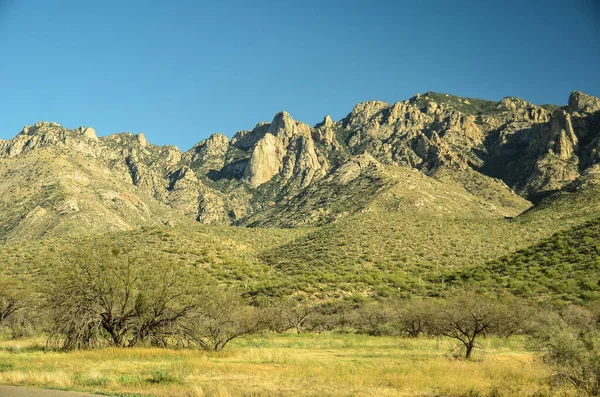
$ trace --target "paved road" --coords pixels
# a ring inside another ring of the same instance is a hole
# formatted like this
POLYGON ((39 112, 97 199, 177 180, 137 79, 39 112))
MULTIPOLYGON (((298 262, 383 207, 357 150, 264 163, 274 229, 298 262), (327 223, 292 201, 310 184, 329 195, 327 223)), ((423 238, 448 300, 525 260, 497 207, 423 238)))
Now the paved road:
POLYGON ((6 386, 0 385, 0 397, 98 397, 98 395, 94 395, 76 392, 70 392, 54 390, 44 389, 39 389, 20 387, 10 386, 6 386))

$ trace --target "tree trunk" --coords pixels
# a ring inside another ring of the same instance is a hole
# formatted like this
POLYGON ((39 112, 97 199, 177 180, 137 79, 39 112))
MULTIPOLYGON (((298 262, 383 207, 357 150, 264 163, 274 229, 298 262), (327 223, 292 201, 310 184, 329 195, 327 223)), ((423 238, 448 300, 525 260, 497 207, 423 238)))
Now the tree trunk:
POLYGON ((474 343, 472 342, 470 342, 465 345, 466 349, 466 353, 465 358, 468 359, 470 358, 474 347, 474 343))

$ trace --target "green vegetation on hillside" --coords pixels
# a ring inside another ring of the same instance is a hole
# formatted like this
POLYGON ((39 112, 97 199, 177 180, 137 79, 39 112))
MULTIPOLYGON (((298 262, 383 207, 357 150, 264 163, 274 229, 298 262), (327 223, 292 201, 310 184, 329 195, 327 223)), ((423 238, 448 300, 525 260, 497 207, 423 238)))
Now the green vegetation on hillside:
POLYGON ((516 219, 525 224, 529 224, 533 227, 547 228, 553 225, 560 225, 560 229, 566 229, 580 224, 600 216, 600 174, 597 172, 589 172, 568 185, 561 190, 550 195, 521 215, 516 219))
POLYGON ((506 290, 517 296, 553 301, 559 303, 575 302, 580 303, 600 300, 600 218, 566 230, 561 231, 539 243, 483 265, 476 266, 458 273, 458 279, 466 283, 476 285, 483 290, 506 290))
POLYGON ((437 296, 450 288, 448 277, 453 278, 455 272, 465 268, 476 267, 501 256, 534 243, 558 229, 559 225, 549 226, 544 229, 502 219, 446 218, 420 214, 396 214, 371 212, 350 217, 322 227, 280 246, 265 251, 261 257, 282 275, 283 284, 270 286, 271 291, 256 291, 266 294, 283 289, 291 292, 299 289, 311 294, 339 297, 355 293, 378 296, 398 295, 408 297, 415 295, 428 296, 437 296))
POLYGON ((26 277, 47 272, 49 266, 71 252, 73 248, 93 241, 106 243, 122 249, 163 255, 174 266, 192 266, 199 272, 211 277, 220 283, 239 286, 249 295, 257 298, 287 295, 301 292, 322 299, 340 298, 356 294, 367 296, 414 295, 438 295, 447 288, 444 278, 449 272, 474 264, 480 264, 528 245, 548 235, 536 228, 524 228, 517 222, 509 222, 503 219, 479 219, 465 218, 449 219, 432 215, 389 213, 374 211, 346 218, 320 228, 306 229, 288 229, 203 226, 172 228, 143 228, 135 231, 110 233, 93 237, 51 239, 8 245, 0 248, 0 263, 14 274, 26 277))
MULTIPOLYGON (((319 299, 341 299, 357 295, 364 297, 413 296, 444 296, 464 283, 475 284, 484 289, 497 289, 508 284, 499 282, 508 275, 495 265, 488 265, 498 258, 519 250, 515 259, 505 259, 518 265, 520 277, 510 277, 510 290, 520 294, 550 294, 552 299, 567 298, 572 301, 595 299, 597 291, 583 286, 592 270, 586 256, 577 263, 558 247, 532 248, 533 255, 523 254, 527 248, 563 228, 565 224, 563 217, 546 217, 547 211, 531 212, 511 220, 482 217, 451 217, 431 211, 420 212, 414 211, 390 212, 388 207, 402 204, 392 193, 378 201, 376 206, 361 214, 350 216, 320 227, 287 229, 220 226, 182 226, 175 228, 142 228, 134 231, 109 233, 98 236, 34 240, 0 247, 0 264, 14 274, 27 278, 46 273, 49 266, 76 247, 92 241, 103 242, 122 249, 163 255, 174 266, 188 266, 222 284, 241 287, 245 294, 256 300, 299 293, 319 299), (559 271, 555 278, 551 272, 543 278, 534 270, 538 264, 559 261, 561 266, 574 266, 571 273, 559 271), (522 283, 525 292, 518 292, 517 283, 522 283), (569 282, 559 281, 568 274, 569 282)), ((586 249, 600 237, 595 234, 583 241, 573 236, 567 245, 571 249, 586 249)), ((580 214, 578 219, 589 219, 591 212, 587 216, 580 214)))

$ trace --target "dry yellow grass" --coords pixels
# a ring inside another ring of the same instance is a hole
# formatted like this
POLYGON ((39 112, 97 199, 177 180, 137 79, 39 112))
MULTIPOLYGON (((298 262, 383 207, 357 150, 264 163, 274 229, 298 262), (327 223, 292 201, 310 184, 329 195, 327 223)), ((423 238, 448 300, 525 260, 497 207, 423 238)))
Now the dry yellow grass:
POLYGON ((42 341, 0 342, 0 384, 7 384, 93 391, 119 395, 186 396, 414 396, 521 396, 572 395, 569 389, 551 390, 543 383, 549 374, 548 369, 525 350, 521 339, 504 340, 493 338, 484 341, 485 352, 479 352, 474 361, 457 360, 446 353, 452 349, 451 341, 421 338, 415 340, 384 337, 327 334, 315 335, 290 335, 246 338, 233 344, 223 353, 210 353, 198 351, 142 348, 128 349, 107 349, 71 352, 45 352, 34 347, 42 341))

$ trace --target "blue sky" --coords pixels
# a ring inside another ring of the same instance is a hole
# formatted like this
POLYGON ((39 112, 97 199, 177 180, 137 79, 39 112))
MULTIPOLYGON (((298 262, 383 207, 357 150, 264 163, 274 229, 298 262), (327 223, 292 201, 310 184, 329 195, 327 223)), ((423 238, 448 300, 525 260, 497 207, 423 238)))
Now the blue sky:
POLYGON ((397 1, 311 1, 162 1, 0 0, 0 138, 10 139, 24 126, 41 120, 54 121, 73 129, 81 125, 93 126, 100 136, 116 132, 143 132, 153 144, 174 144, 185 150, 215 131, 231 136, 238 130, 251 128, 259 121, 270 121, 276 112, 286 109, 296 119, 315 125, 328 113, 336 120, 345 116, 357 102, 374 99, 394 102, 428 91, 497 100, 512 94, 535 103, 565 104, 570 92, 577 89, 600 97, 600 7, 596 0, 460 1, 445 0, 397 1))

